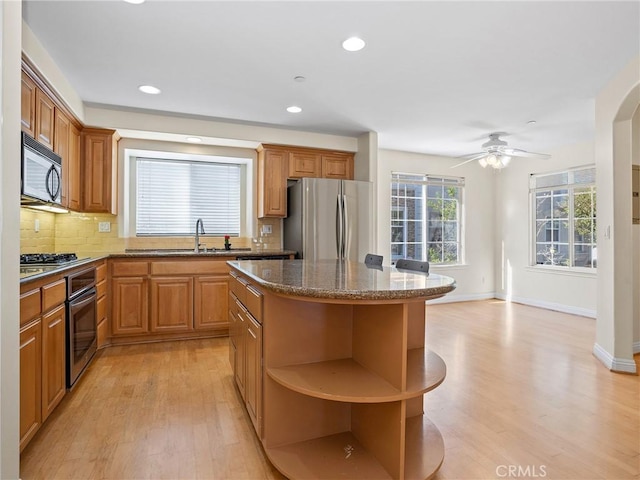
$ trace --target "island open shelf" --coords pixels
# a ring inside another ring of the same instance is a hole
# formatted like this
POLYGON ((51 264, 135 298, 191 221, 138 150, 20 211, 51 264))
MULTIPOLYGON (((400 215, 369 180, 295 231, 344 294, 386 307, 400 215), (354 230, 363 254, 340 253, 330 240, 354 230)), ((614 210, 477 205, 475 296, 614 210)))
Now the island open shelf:
POLYGON ((233 269, 261 292, 261 398, 256 429, 269 459, 287 478, 316 478, 321 479, 430 478, 437 472, 444 458, 444 444, 441 434, 423 412, 423 395, 443 383, 446 375, 446 364, 436 353, 425 348, 425 300, 441 296, 456 287, 452 278, 387 269, 368 270, 364 265, 353 263, 336 266, 336 262, 308 262, 295 261, 229 262, 233 269))

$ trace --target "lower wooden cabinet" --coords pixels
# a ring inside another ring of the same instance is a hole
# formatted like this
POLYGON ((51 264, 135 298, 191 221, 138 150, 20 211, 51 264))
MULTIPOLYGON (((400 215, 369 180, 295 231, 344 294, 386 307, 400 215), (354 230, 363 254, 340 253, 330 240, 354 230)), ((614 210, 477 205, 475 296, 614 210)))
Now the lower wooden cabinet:
POLYGON ((42 422, 41 392, 42 386, 42 344, 41 319, 39 318, 22 328, 20 332, 20 451, 22 451, 38 430, 42 422))
POLYGON ((65 364, 66 354, 65 347, 66 343, 65 332, 66 309, 64 304, 42 316, 42 421, 44 422, 63 398, 66 392, 66 368, 65 364))
POLYGON ((119 335, 125 335, 140 334, 148 332, 148 280, 144 277, 125 277, 121 278, 112 278, 111 285, 112 308, 111 312, 112 318, 112 333, 114 336, 119 335))
POLYGON ((261 437, 262 369, 262 327, 251 314, 247 314, 246 322, 245 345, 245 400, 247 411, 253 423, 259 438, 261 437))
POLYGON ((223 276, 203 276, 195 277, 194 290, 194 330, 202 330, 220 328, 227 328, 229 320, 227 312, 228 306, 229 281, 227 275, 223 276))
POLYGON ((150 281, 151 299, 150 322, 152 332, 180 332, 193 330, 193 279, 189 277, 152 277, 150 281))

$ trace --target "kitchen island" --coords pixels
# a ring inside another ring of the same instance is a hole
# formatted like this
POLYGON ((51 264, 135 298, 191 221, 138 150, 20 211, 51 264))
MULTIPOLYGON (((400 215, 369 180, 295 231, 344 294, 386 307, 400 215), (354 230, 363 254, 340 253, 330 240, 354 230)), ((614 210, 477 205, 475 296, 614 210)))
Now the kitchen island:
POLYGON ((425 348, 425 300, 441 297, 455 288, 455 282, 450 276, 430 275, 387 267, 368 267, 361 263, 336 261, 265 260, 261 261, 231 261, 230 338, 230 357, 237 385, 259 437, 271 462, 288 478, 397 478, 431 478, 439 468, 445 455, 441 434, 423 412, 423 395, 444 381, 446 366, 439 356, 425 348))

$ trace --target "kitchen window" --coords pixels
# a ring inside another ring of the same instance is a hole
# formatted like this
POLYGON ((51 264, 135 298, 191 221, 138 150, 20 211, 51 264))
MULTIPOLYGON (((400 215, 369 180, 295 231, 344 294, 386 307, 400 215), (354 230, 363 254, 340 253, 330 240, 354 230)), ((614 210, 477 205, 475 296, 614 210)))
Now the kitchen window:
POLYGON ((246 220, 252 215, 248 208, 252 201, 246 185, 250 184, 250 159, 186 155, 157 152, 146 152, 159 154, 130 157, 129 228, 134 229, 137 236, 190 236, 194 234, 196 219, 202 218, 207 236, 250 236, 246 220))
POLYGON ((399 258, 426 260, 433 264, 455 264, 462 263, 462 206, 464 179, 459 177, 447 177, 418 174, 397 173, 393 172, 391 184, 391 257, 393 264, 399 258))
POLYGON ((595 167, 581 167, 576 169, 541 175, 530 175, 530 191, 532 202, 532 256, 536 265, 547 265, 559 267, 573 267, 596 268, 597 264, 595 167))

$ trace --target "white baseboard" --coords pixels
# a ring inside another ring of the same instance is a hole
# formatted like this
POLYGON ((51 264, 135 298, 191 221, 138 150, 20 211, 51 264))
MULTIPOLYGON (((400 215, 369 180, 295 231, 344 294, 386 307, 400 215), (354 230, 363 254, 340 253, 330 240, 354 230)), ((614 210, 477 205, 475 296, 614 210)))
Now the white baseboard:
POLYGON ((448 294, 442 297, 435 299, 427 301, 427 304, 450 303, 458 302, 475 301, 480 300, 495 299, 495 293, 484 293, 482 294, 458 295, 454 295, 448 294))
MULTIPOLYGON (((511 297, 510 301, 514 302, 560 312, 565 313, 582 316, 595 319, 596 317, 596 311, 594 310, 584 308, 561 304, 532 299, 521 297, 511 297)), ((496 294, 495 298, 507 301, 507 296, 503 294, 496 294)))
POLYGON ((636 341, 638 342, 634 342, 632 346, 634 355, 640 353, 640 341, 636 341))
POLYGON ((602 347, 596 343, 594 345, 593 352, 594 356, 604 364, 610 371, 629 373, 637 373, 636 365, 633 359, 623 359, 614 357, 602 347))

